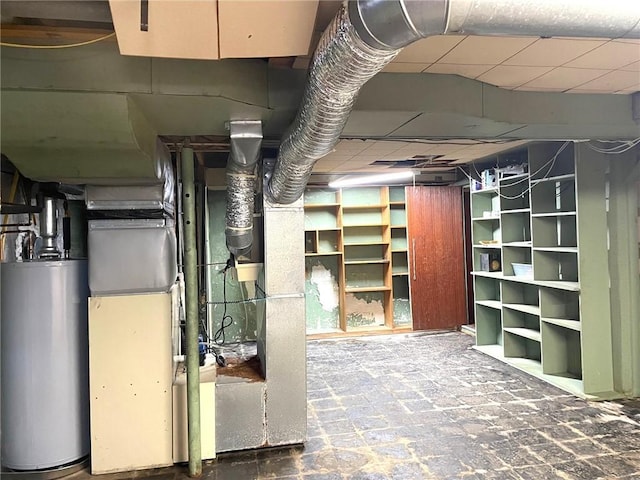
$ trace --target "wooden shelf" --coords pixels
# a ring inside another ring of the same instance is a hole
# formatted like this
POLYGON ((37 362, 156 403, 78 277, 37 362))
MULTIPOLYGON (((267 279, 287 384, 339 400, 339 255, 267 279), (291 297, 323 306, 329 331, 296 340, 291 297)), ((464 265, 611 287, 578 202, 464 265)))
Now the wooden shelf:
POLYGON ((581 331, 581 322, 577 320, 573 320, 554 318, 548 318, 542 317, 541 320, 543 322, 555 325, 576 331, 581 331))
POLYGON ((357 243, 344 242, 343 246, 363 246, 384 245, 389 245, 389 242, 379 241, 381 242, 355 242, 357 243))
POLYGON ((579 397, 584 399, 607 398, 607 397, 588 395, 584 394, 583 380, 555 375, 544 374, 542 370, 542 365, 539 361, 519 358, 509 358, 504 356, 502 346, 498 345, 492 345, 488 346, 475 346, 474 349, 488 355, 531 375, 579 397))
POLYGON ((476 305, 479 305, 495 309, 500 310, 502 306, 502 303, 498 300, 476 300, 476 305))
MULTIPOLYGON (((322 263, 321 268, 330 269, 331 280, 337 285, 338 308, 328 321, 323 316, 322 305, 316 304, 317 291, 311 299, 312 308, 308 309, 315 317, 306 325, 314 325, 308 334, 322 333, 328 328, 346 335, 350 332, 396 331, 400 326, 406 330, 411 328, 411 312, 409 292, 405 187, 381 187, 375 186, 328 191, 311 187, 305 193, 305 220, 307 227, 305 242, 311 264, 322 263), (394 312, 397 306, 397 318, 403 321, 397 325, 394 312), (325 254, 322 249, 330 251, 325 254)), ((307 282, 307 288, 313 288, 313 282, 307 282)), ((307 275, 313 275, 310 268, 307 275)))
POLYGON ((529 208, 519 208, 517 209, 511 209, 503 210, 499 213, 503 214, 501 215, 510 214, 528 213, 532 210, 529 208))
POLYGON ((575 178, 575 174, 564 174, 566 175, 561 175, 553 176, 545 178, 537 179, 532 179, 530 184, 534 185, 538 183, 549 182, 553 182, 566 181, 571 180, 572 182, 575 178))
POLYGON ((503 303, 502 306, 509 309, 514 310, 532 315, 540 316, 540 307, 536 305, 520 304, 507 303, 503 303))
POLYGON ((345 286, 345 293, 353 293, 376 292, 385 292, 391 290, 391 286, 381 286, 359 287, 353 287, 345 286))
POLYGON ((578 292, 580 291, 580 285, 578 282, 558 281, 549 281, 535 280, 530 278, 511 276, 505 276, 500 272, 491 272, 475 271, 470 273, 473 275, 515 282, 524 283, 545 287, 578 292))
MULTIPOLYGON (((521 180, 529 176, 529 173, 520 173, 522 174, 509 175, 499 179, 500 184, 506 183, 508 187, 510 184, 506 182, 509 182, 515 180, 521 180)), ((527 182, 523 182, 521 183, 525 183, 527 182)), ((516 182, 511 182, 514 183, 516 182)))
POLYGON ((345 260, 344 263, 346 265, 358 265, 379 264, 387 264, 391 262, 387 259, 369 259, 367 260, 345 260))
POLYGON ((501 244, 476 244, 472 246, 474 247, 472 248, 488 249, 486 248, 495 249, 499 249, 501 248, 501 244))
POLYGON ((604 201, 591 192, 606 192, 607 164, 581 143, 534 142, 521 149, 496 157, 494 165, 519 162, 527 165, 527 174, 500 179, 498 190, 486 195, 471 195, 471 223, 474 265, 477 270, 480 252, 492 254, 498 249, 503 272, 473 271, 477 349, 547 382, 581 397, 607 399, 621 395, 614 393, 616 369, 612 339, 612 314, 607 293, 609 289, 606 257, 582 258, 596 251, 606 251, 608 213, 604 201), (533 277, 524 277, 511 275, 514 263, 532 265, 533 277), (500 242, 493 251, 477 243, 481 240, 496 240, 500 242), (500 222, 484 217, 484 213, 500 210, 500 222))
POLYGON ((558 212, 536 213, 532 213, 531 216, 536 218, 545 217, 551 217, 570 216, 574 216, 576 215, 576 211, 556 211, 558 212))
POLYGON ((539 342, 541 342, 541 335, 539 331, 531 329, 526 328, 514 327, 504 327, 504 331, 522 337, 539 342))
POLYGON ((516 241, 518 242, 513 242, 503 243, 502 246, 505 247, 512 247, 527 248, 531 248, 533 242, 529 241, 516 241))
POLYGON ((341 205, 338 203, 328 203, 324 204, 304 204, 304 209, 321 209, 329 207, 338 207, 341 205))
POLYGON ((498 187, 496 186, 497 187, 486 188, 479 190, 471 190, 471 194, 484 194, 491 193, 491 194, 499 192, 498 191, 498 187))
POLYGON ((348 210, 352 210, 356 211, 361 210, 382 209, 386 208, 388 206, 384 204, 373 204, 371 205, 343 205, 342 207, 343 211, 348 210))
POLYGON ((578 251, 577 247, 533 247, 533 250, 536 251, 557 252, 562 253, 578 253, 578 251))

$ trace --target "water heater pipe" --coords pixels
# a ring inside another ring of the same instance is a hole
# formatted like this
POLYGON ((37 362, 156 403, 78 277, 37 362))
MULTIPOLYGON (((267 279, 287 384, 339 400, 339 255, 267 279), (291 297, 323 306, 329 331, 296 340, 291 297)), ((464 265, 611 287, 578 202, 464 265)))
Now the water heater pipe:
POLYGON ((60 258, 60 253, 56 246, 57 232, 57 218, 58 220, 56 199, 51 197, 44 197, 42 210, 40 214, 40 235, 42 239, 42 247, 39 254, 39 258, 60 258))
POLYGON ((181 152, 182 199, 183 213, 184 249, 184 259, 186 327, 185 331, 187 384, 188 445, 189 467, 189 476, 198 478, 202 473, 201 432, 200 417, 199 339, 198 284, 197 261, 195 200, 194 169, 194 151, 189 146, 183 145, 181 152))

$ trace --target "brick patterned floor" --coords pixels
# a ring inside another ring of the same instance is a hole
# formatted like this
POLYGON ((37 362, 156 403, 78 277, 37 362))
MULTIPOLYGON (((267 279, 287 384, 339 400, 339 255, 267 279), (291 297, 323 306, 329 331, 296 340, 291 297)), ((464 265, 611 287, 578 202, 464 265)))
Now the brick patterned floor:
MULTIPOLYGON (((545 480, 640 479, 640 400, 594 403, 581 400, 473 350, 473 338, 461 333, 435 335, 416 334, 315 341, 308 342, 308 440, 304 447, 223 455, 215 463, 205 464, 203 479, 212 480, 288 479, 293 480, 348 480, 508 479, 545 480)), ((101 476, 105 480, 128 478, 151 478, 157 480, 186 478, 184 466, 166 469, 101 476)), ((88 478, 85 473, 75 478, 88 478)))

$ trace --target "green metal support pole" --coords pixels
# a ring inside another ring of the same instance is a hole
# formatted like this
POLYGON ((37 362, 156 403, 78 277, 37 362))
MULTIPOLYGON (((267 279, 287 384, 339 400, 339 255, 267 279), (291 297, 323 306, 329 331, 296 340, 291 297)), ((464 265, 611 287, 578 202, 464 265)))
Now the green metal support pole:
POLYGON ((182 195, 183 214, 184 248, 184 264, 186 308, 186 343, 187 389, 188 433, 189 476, 194 477, 200 476, 202 472, 200 407, 199 351, 198 338, 199 332, 198 309, 198 289, 195 204, 194 171, 194 156, 193 149, 184 145, 181 152, 182 195))

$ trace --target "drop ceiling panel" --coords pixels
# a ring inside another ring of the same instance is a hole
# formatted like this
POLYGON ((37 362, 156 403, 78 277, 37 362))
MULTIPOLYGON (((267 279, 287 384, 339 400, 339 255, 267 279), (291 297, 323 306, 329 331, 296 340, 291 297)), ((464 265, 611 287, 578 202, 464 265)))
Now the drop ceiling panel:
POLYGON ((397 130, 392 135, 402 137, 442 137, 449 138, 454 137, 491 138, 498 137, 522 126, 518 124, 512 124, 497 122, 487 119, 459 115, 439 114, 423 114, 397 130))
MULTIPOLYGON (((365 150, 367 154, 372 154, 384 156, 391 156, 402 150, 404 148, 406 148, 407 142, 395 141, 373 140, 375 141, 367 141, 366 144, 369 145, 365 150)), ((399 158, 404 158, 400 156, 399 158)))
POLYGON ((611 41, 593 50, 566 64, 567 67, 592 69, 617 69, 634 62, 638 60, 640 56, 640 46, 636 43, 631 43, 611 41))
POLYGON ((617 91, 630 89, 634 89, 640 92, 640 73, 627 71, 618 70, 606 74, 596 79, 581 85, 574 89, 569 91, 569 93, 585 92, 592 93, 605 93, 613 91, 617 91))
MULTIPOLYGON (((451 165, 462 164, 519 146, 525 145, 528 141, 510 141, 488 142, 466 139, 445 140, 441 143, 434 143, 419 141, 406 141, 402 142, 377 140, 356 141, 352 140, 341 140, 336 147, 336 151, 328 155, 317 162, 314 168, 314 173, 326 173, 330 172, 341 173, 360 171, 384 171, 391 167, 387 165, 369 165, 377 160, 401 160, 410 159, 416 156, 439 156, 438 160, 451 160, 451 165), (355 142, 359 142, 359 153, 342 154, 336 152, 353 150, 355 142), (389 151, 395 152, 380 158, 378 154, 389 151)), ((428 172, 451 170, 451 166, 427 167, 428 172)))
POLYGON ((573 68, 559 67, 525 84, 525 86, 532 88, 558 89, 567 90, 591 81, 608 73, 609 70, 599 69, 573 68))
POLYGON ((536 38, 524 37, 485 37, 469 36, 462 41, 439 61, 443 63, 471 65, 476 64, 499 64, 516 54, 537 40, 536 38))
POLYGON ((339 154, 344 155, 352 155, 364 151, 369 146, 366 141, 355 139, 346 139, 338 141, 339 142, 334 149, 334 152, 329 155, 339 154))
POLYGON ((389 112, 381 111, 368 111, 352 111, 341 136, 378 137, 385 136, 390 134, 395 130, 415 117, 420 113, 418 112, 399 112, 393 111, 389 112))
POLYGON ((500 87, 517 87, 529 82, 553 69, 553 67, 523 66, 498 65, 492 69, 477 78, 479 80, 500 87))
POLYGON ((638 134, 638 130, 637 126, 628 127, 626 131, 622 130, 619 125, 607 125, 603 118, 603 124, 597 125, 570 125, 562 124, 554 125, 550 124, 542 125, 529 125, 518 131, 523 137, 531 138, 548 139, 602 139, 637 138, 638 134))
MULTIPOLYGON (((639 71, 640 43, 637 39, 626 39, 610 41, 606 39, 564 38, 533 38, 527 37, 435 36, 415 43, 405 48, 383 72, 410 73, 427 73, 459 75, 503 88, 531 91, 561 92, 574 89, 612 71, 618 70, 639 71), (560 67, 571 68, 556 71, 551 69, 560 67), (543 77, 540 82, 533 82, 539 77, 543 77), (578 72, 570 69, 581 69, 586 71, 578 72)), ((605 93, 614 93, 621 90, 599 90, 605 93)))
POLYGON ((425 73, 444 74, 449 74, 458 75, 469 78, 474 79, 494 67, 494 65, 465 65, 451 64, 437 63, 426 68, 425 73))
POLYGON ((547 39, 540 39, 535 42, 505 61, 504 65, 525 66, 547 66, 551 67, 560 66, 606 43, 604 40, 583 40, 552 38, 547 39))
POLYGON ((627 71, 640 72, 640 61, 638 61, 633 63, 632 63, 621 68, 620 70, 627 71))
POLYGON ((421 72, 428 68, 432 64, 426 63, 410 63, 392 62, 384 67, 383 72, 389 72, 412 73, 416 73, 421 72))
POLYGON ((404 48, 394 60, 398 62, 415 63, 435 63, 462 41, 466 37, 453 35, 441 35, 426 38, 418 41, 404 48))

